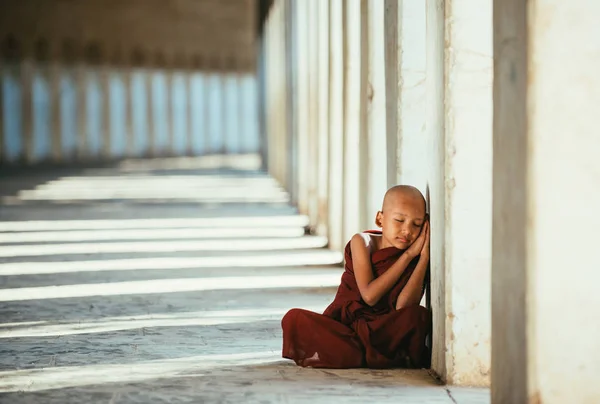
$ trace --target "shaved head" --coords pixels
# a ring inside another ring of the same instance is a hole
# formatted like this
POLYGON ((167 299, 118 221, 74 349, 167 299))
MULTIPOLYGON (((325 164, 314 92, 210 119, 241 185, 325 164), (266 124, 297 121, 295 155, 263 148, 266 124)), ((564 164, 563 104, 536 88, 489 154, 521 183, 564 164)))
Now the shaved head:
POLYGON ((407 185, 398 185, 389 189, 386 193, 384 197, 382 208, 382 212, 387 211, 398 205, 399 202, 403 201, 416 203, 421 205, 425 214, 426 210, 426 203, 424 198, 421 192, 415 187, 407 185))
POLYGON ((426 207, 426 202, 421 192, 416 187, 405 185, 398 185, 389 189, 386 193, 383 202, 382 210, 377 212, 375 220, 375 224, 382 228, 382 237, 381 248, 393 246, 399 249, 406 249, 416 240, 427 222, 426 207))

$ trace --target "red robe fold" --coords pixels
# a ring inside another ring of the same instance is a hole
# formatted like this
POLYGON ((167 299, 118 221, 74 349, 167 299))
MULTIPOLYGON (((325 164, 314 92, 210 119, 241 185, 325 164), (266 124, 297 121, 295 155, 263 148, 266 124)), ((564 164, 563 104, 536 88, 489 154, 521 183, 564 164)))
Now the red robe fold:
MULTIPOLYGON (((431 328, 431 319, 429 311, 420 305, 395 310, 396 301, 415 268, 418 258, 411 262, 393 288, 372 307, 363 302, 354 274, 350 246, 349 242, 345 248, 345 269, 335 299, 322 314, 300 309, 292 309, 282 318, 283 338, 283 348, 282 357, 294 360, 298 365, 325 368, 347 368, 366 367, 370 368, 415 367, 429 367, 428 350, 425 345, 425 339, 431 328)), ((372 268, 376 278, 392 266, 404 251, 392 247, 375 251, 371 256, 372 268)), ((377 235, 381 232, 371 231, 377 235)))

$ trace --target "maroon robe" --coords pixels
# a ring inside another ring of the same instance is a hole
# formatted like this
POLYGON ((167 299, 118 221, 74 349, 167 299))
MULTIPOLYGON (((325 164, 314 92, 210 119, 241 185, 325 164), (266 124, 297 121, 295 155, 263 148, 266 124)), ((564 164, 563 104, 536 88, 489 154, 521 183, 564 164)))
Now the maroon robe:
MULTIPOLYGON (((431 317, 429 311, 424 307, 417 305, 396 310, 395 306, 398 297, 414 270, 419 258, 414 259, 407 267, 397 283, 372 308, 363 301, 355 279, 349 242, 345 248, 345 269, 335 299, 322 314, 300 309, 292 309, 282 318, 283 338, 283 346, 282 357, 294 360, 298 365, 325 368, 347 368, 366 367, 370 368, 415 367, 429 367, 428 350, 425 345, 425 339, 431 328, 431 317)), ((404 251, 392 247, 375 251, 371 256, 372 268, 376 278, 392 266, 404 251)), ((375 234, 382 234, 377 231, 369 231, 375 234)))

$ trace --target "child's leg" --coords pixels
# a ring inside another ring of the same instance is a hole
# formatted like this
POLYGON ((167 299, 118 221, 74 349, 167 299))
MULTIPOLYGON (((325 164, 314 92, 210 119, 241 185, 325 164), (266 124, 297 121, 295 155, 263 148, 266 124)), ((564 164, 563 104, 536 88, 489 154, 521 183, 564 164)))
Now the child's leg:
POLYGON ((294 360, 297 365, 324 368, 351 368, 362 367, 364 354, 363 347, 355 332, 350 328, 324 315, 301 309, 292 309, 282 318, 283 338, 283 349, 282 356, 294 360))
POLYGON ((429 367, 429 361, 425 340, 431 328, 431 317, 429 311, 421 306, 411 306, 388 314, 378 319, 369 322, 370 333, 369 338, 370 343, 366 353, 367 367, 429 367))

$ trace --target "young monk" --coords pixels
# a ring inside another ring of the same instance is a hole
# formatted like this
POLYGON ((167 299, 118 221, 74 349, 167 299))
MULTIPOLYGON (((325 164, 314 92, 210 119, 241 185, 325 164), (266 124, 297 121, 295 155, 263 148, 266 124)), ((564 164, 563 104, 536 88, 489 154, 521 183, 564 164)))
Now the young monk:
POLYGON ((381 230, 355 234, 345 248, 345 269, 335 299, 322 314, 300 309, 292 309, 283 317, 283 357, 294 360, 297 365, 324 368, 354 368, 429 367, 429 359, 424 340, 431 329, 431 317, 427 309, 419 304, 423 295, 429 259, 429 225, 426 215, 425 200, 418 189, 408 186, 395 186, 386 192, 381 210, 376 213, 375 223, 381 230))

